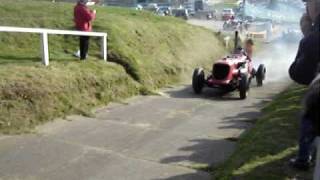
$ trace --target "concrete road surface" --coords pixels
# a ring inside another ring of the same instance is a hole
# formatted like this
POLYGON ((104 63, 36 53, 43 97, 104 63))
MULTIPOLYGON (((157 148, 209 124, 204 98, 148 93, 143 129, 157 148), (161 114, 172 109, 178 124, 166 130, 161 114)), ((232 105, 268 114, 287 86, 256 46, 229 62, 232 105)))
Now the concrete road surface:
POLYGON ((113 180, 124 179, 130 180, 169 179, 210 179, 209 173, 194 170, 201 165, 216 165, 225 160, 234 151, 235 143, 232 139, 237 138, 260 114, 259 109, 286 85, 279 83, 271 83, 261 88, 253 87, 247 100, 238 100, 237 94, 233 94, 223 97, 219 97, 216 92, 208 89, 200 96, 194 95, 188 85, 166 90, 159 96, 138 97, 128 100, 127 104, 114 104, 98 110, 95 118, 89 118, 78 116, 72 116, 64 120, 58 120, 38 128, 37 134, 14 136, 1 136, 0 141, 0 179, 54 179, 58 180, 103 179, 113 180))
POLYGON ((188 23, 193 25, 205 27, 205 28, 218 32, 218 31, 222 31, 223 29, 223 25, 224 21, 216 20, 203 20, 195 19, 191 19, 187 21, 189 22, 188 23))
POLYGON ((209 173, 199 170, 199 167, 210 166, 215 166, 224 161, 235 150, 236 140, 243 131, 250 127, 255 119, 259 117, 261 107, 278 93, 288 86, 289 82, 286 77, 287 66, 294 56, 295 47, 291 49, 282 45, 277 48, 270 44, 265 47, 255 63, 263 62, 267 64, 269 81, 264 87, 259 88, 253 83, 248 99, 239 101, 237 92, 221 97, 217 91, 210 89, 206 89, 203 95, 194 95, 188 83, 174 88, 163 89, 159 96, 136 97, 128 100, 126 103, 112 104, 96 111, 94 119, 80 116, 71 116, 65 119, 52 122, 38 128, 37 133, 33 134, 14 136, 0 136, 0 180, 10 179, 17 180, 21 179, 80 180, 169 180, 195 180, 210 179, 209 173))

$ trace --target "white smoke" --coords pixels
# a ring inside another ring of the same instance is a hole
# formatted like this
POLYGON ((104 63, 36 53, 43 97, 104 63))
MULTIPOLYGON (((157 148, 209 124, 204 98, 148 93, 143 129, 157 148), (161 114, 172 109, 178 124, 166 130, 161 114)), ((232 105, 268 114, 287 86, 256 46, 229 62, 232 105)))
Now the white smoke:
POLYGON ((288 70, 291 64, 294 60, 297 52, 298 46, 298 42, 294 42, 290 43, 280 40, 279 41, 272 43, 263 45, 264 50, 260 51, 255 55, 254 56, 254 65, 256 69, 260 65, 258 64, 263 64, 266 66, 267 70, 266 82, 269 82, 282 81, 288 78, 288 70))
POLYGON ((300 32, 299 22, 301 17, 304 12, 304 7, 303 3, 299 0, 292 0, 288 1, 282 0, 278 0, 276 4, 273 4, 273 8, 270 7, 270 4, 265 4, 261 3, 255 4, 246 3, 245 10, 245 15, 254 17, 260 19, 266 19, 271 20, 278 26, 284 31, 279 33, 284 34, 287 30, 295 32, 293 33, 289 33, 285 36, 281 36, 268 44, 265 44, 261 47, 265 48, 261 50, 254 56, 254 64, 256 68, 260 64, 264 64, 267 69, 267 82, 279 81, 288 78, 288 70, 291 64, 294 60, 298 49, 299 41, 302 37, 302 34, 298 32, 300 32))
POLYGON ((283 1, 279 0, 274 4, 273 3, 271 8, 269 3, 254 3, 246 2, 245 5, 244 10, 244 14, 247 16, 251 16, 255 18, 265 19, 269 19, 274 21, 275 22, 295 22, 295 23, 299 22, 301 15, 301 14, 304 10, 304 5, 301 0, 292 0, 288 1, 282 0, 283 1))

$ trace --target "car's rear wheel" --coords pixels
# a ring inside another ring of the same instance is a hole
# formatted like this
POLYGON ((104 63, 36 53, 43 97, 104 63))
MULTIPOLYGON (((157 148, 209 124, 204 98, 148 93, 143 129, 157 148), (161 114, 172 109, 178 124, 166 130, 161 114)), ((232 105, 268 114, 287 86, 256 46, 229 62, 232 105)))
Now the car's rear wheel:
POLYGON ((239 87, 240 99, 246 99, 248 94, 249 88, 249 80, 247 75, 246 74, 242 74, 241 77, 240 81, 239 82, 239 87))
POLYGON ((204 70, 201 68, 196 68, 193 73, 193 77, 192 82, 193 89, 196 94, 200 94, 201 93, 203 88, 205 84, 205 77, 204 70))
POLYGON ((259 67, 256 73, 256 76, 257 86, 259 86, 259 87, 263 86, 263 82, 265 79, 266 69, 264 65, 262 64, 260 65, 259 66, 259 67))

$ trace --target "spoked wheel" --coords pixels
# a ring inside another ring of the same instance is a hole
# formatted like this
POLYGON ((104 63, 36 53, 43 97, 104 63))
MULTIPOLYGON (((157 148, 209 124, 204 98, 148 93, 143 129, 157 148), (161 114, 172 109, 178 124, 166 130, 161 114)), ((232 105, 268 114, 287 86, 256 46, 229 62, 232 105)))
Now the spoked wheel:
POLYGON ((192 83, 193 89, 196 94, 200 94, 201 93, 203 88, 205 84, 205 77, 204 70, 202 68, 198 68, 194 70, 193 75, 192 83))
POLYGON ((257 86, 261 87, 262 85, 263 87, 263 81, 265 80, 266 70, 265 66, 262 64, 260 65, 259 66, 259 67, 256 73, 256 76, 257 86))
POLYGON ((248 94, 249 88, 249 80, 248 75, 244 74, 243 75, 242 73, 241 78, 239 82, 239 87, 240 99, 246 99, 248 94))

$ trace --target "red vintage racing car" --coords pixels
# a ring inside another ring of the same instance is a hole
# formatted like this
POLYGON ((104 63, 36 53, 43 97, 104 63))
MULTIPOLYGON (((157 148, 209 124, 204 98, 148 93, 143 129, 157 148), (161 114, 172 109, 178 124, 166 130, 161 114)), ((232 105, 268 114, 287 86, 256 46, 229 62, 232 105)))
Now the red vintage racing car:
MULTIPOLYGON (((226 91, 230 91, 239 90, 240 99, 244 99, 247 97, 250 86, 251 80, 256 77, 257 86, 262 86, 265 78, 266 72, 266 67, 261 63, 256 71, 253 67, 253 64, 250 58, 246 54, 243 50, 237 48, 233 54, 222 59, 218 61, 213 64, 212 72, 207 76, 205 74, 203 68, 196 68, 193 74, 192 85, 195 93, 200 94, 205 86, 212 88, 217 88, 222 89, 226 91)), ((237 32, 236 35, 237 38, 237 32)))

